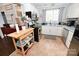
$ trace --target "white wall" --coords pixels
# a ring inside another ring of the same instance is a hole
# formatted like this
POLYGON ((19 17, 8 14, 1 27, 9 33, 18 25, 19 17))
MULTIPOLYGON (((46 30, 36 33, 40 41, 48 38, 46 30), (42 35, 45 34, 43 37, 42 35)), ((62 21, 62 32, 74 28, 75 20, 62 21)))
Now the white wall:
MULTIPOLYGON (((29 3, 24 3, 26 4, 21 4, 23 5, 23 9, 21 10, 23 10, 23 14, 25 14, 26 11, 31 11, 38 14, 39 18, 39 22, 38 20, 39 23, 45 22, 46 16, 45 10, 46 12, 46 10, 38 8, 37 8, 33 5, 29 3)), ((60 21, 62 19, 63 22, 67 20, 65 20, 66 18, 67 6, 69 6, 69 4, 67 4, 63 10, 62 13, 62 18, 60 17, 61 18, 60 21)), ((59 5, 56 6, 51 9, 57 8, 60 8, 63 4, 61 6, 59 5)))
MULTIPOLYGON (((40 17, 39 15, 40 19, 41 24, 42 22, 46 22, 46 10, 41 10, 39 11, 40 17)), ((66 11, 66 7, 59 9, 61 10, 60 14, 59 21, 63 21, 64 23, 66 16, 65 18, 66 11)), ((53 7, 53 9, 54 9, 54 8, 53 7)))
POLYGON ((45 21, 46 17, 46 13, 45 10, 40 10, 39 8, 39 18, 38 22, 41 23, 46 22, 46 19, 45 21))
POLYGON ((67 6, 71 5, 67 3, 57 3, 53 6, 50 6, 51 3, 46 6, 45 4, 41 3, 42 4, 39 3, 37 4, 32 4, 38 9, 39 13, 40 17, 39 15, 40 19, 39 22, 45 22, 46 18, 46 14, 45 11, 48 10, 55 9, 56 8, 60 8, 61 10, 61 11, 60 14, 61 12, 59 19, 59 21, 63 21, 64 23, 64 21, 66 17, 65 18, 67 6))
POLYGON ((45 11, 43 10, 38 9, 33 5, 29 3, 24 3, 26 4, 22 4, 22 5, 23 10, 22 8, 23 12, 24 15, 26 11, 31 11, 33 13, 37 13, 37 15, 39 18, 38 22, 40 23, 45 22, 45 11))
POLYGON ((24 6, 22 6, 23 8, 23 13, 24 15, 26 11, 30 11, 38 14, 39 16, 39 12, 38 11, 32 4, 28 3, 21 4, 24 6))

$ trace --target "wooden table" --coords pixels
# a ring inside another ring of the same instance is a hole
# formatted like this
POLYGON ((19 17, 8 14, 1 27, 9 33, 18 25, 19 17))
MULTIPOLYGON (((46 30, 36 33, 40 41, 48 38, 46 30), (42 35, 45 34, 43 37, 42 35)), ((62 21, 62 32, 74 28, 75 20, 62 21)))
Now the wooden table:
POLYGON ((8 34, 7 36, 12 37, 12 38, 16 51, 18 51, 17 44, 16 46, 16 41, 14 40, 18 40, 20 43, 20 47, 22 51, 22 53, 21 51, 22 55, 25 55, 25 52, 34 44, 32 43, 28 49, 24 51, 24 47, 23 49, 24 45, 22 45, 22 40, 25 40, 23 39, 29 36, 29 35, 33 33, 32 37, 30 37, 30 40, 26 41, 28 43, 32 38, 34 42, 34 28, 29 28, 27 29, 18 31, 20 32, 18 33, 16 32, 8 34))

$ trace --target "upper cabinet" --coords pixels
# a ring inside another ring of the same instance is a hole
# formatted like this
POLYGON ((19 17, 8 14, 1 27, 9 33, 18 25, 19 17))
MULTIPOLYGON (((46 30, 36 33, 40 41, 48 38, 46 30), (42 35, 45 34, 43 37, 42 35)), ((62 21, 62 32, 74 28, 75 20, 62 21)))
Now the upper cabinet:
POLYGON ((74 4, 69 5, 67 8, 66 18, 75 18, 79 17, 79 4, 78 3, 74 3, 74 4))

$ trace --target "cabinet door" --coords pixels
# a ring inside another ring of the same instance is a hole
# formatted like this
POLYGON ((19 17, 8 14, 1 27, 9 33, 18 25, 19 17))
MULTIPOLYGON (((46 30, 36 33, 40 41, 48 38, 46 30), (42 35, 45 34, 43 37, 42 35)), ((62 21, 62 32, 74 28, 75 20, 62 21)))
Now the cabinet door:
POLYGON ((57 28, 55 27, 51 27, 49 31, 49 34, 52 35, 56 35, 57 33, 57 28))
POLYGON ((56 34, 57 32, 57 36, 62 36, 63 30, 63 28, 61 27, 57 27, 56 31, 57 30, 56 34))
POLYGON ((48 26, 50 27, 46 26, 42 26, 42 34, 52 35, 56 35, 57 29, 54 27, 48 26))
POLYGON ((62 34, 63 28, 61 27, 52 27, 51 30, 51 35, 62 36, 62 34))
POLYGON ((42 26, 42 34, 46 33, 45 32, 45 28, 46 27, 42 26))
POLYGON ((42 26, 42 34, 49 34, 49 27, 45 26, 42 26))
POLYGON ((70 44, 72 40, 73 34, 73 32, 69 31, 69 33, 66 41, 66 45, 69 49, 70 44))
POLYGON ((78 9, 79 5, 79 4, 73 4, 69 6, 67 10, 67 16, 65 17, 70 18, 79 17, 79 7, 78 9))
POLYGON ((46 27, 45 31, 46 29, 46 34, 49 35, 53 35, 54 31, 54 28, 53 30, 51 26, 48 27, 46 27))
POLYGON ((52 35, 61 36, 62 36, 62 34, 63 28, 61 27, 49 26, 50 27, 44 26, 42 26, 42 34, 52 35))

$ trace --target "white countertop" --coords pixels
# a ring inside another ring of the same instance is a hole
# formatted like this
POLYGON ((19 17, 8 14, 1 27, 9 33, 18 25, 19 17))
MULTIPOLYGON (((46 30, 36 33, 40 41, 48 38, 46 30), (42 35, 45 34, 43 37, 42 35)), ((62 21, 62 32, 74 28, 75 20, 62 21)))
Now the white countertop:
POLYGON ((75 27, 71 26, 65 26, 64 28, 72 32, 76 31, 75 30, 75 27))
POLYGON ((62 25, 43 25, 41 26, 46 26, 57 27, 61 27, 66 29, 72 32, 76 31, 75 30, 75 27, 74 26, 70 26, 62 25))

